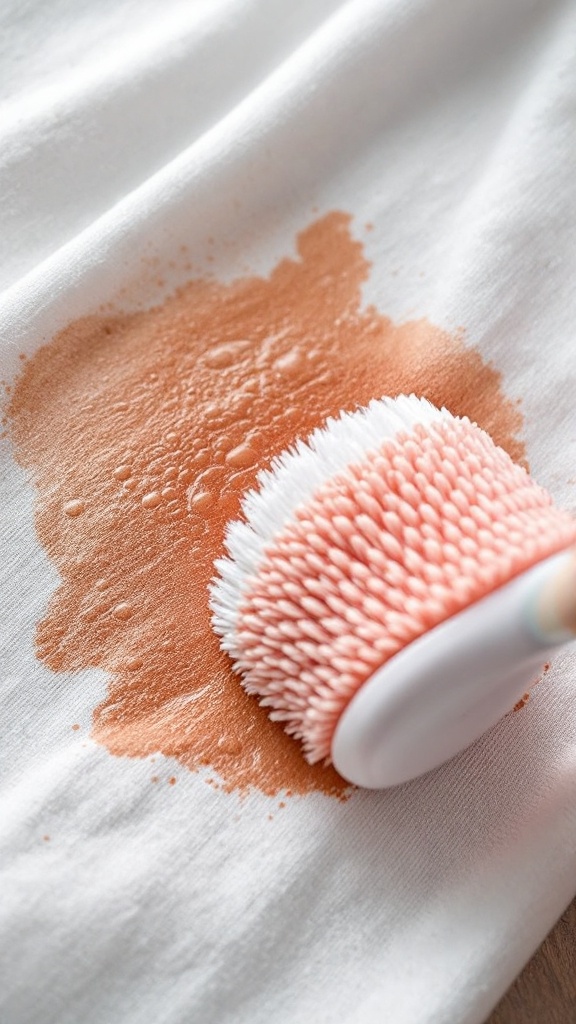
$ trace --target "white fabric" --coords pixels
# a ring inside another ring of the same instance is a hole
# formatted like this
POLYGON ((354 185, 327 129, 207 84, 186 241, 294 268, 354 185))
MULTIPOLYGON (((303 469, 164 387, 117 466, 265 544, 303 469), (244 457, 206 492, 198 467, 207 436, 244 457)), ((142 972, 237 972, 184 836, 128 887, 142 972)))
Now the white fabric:
MULTIPOLYGON (((314 208, 351 210, 357 223, 375 222, 367 247, 373 265, 364 296, 397 321, 420 315, 449 330, 464 325, 468 339, 502 370, 507 394, 522 399, 531 469, 562 505, 574 505, 575 424, 576 210, 574 191, 576 76, 576 10, 571 0, 349 0, 162 0, 9 0, 2 5, 0 153, 2 280, 0 351, 3 378, 16 373, 18 352, 31 352, 60 326, 106 301, 123 283, 147 296, 140 258, 149 253, 166 263, 183 242, 201 267, 207 235, 214 236, 219 276, 233 277, 242 263, 263 271, 289 250, 314 208)), ((417 783, 384 793, 358 793, 343 805, 318 794, 295 800, 268 821, 269 799, 256 793, 242 802, 179 768, 173 799, 149 784, 150 765, 77 742, 70 721, 89 729, 91 712, 106 692, 103 672, 53 676, 34 656, 33 631, 56 584, 56 574, 34 536, 32 487, 1 440, 2 851, 0 1018, 10 1024, 290 1024, 334 1022, 345 1024, 480 1024, 576 891, 576 732, 574 652, 560 656, 518 721, 508 718, 456 762, 417 783), (59 841, 38 842, 45 830, 59 841)))

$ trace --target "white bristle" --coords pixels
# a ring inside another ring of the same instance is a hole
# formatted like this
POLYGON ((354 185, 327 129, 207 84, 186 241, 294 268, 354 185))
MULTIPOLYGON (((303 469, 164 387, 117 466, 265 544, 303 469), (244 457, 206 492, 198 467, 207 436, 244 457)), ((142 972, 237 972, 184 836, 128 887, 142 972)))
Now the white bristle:
POLYGON ((452 415, 445 409, 439 410, 424 398, 402 395, 396 398, 384 398, 371 401, 368 406, 327 420, 324 426, 315 430, 306 440, 298 440, 294 446, 272 460, 271 467, 258 473, 256 487, 248 492, 242 502, 241 511, 244 518, 229 525, 225 539, 227 555, 216 561, 217 576, 210 586, 210 603, 213 613, 212 623, 216 632, 222 639, 222 647, 234 657, 238 657, 235 641, 238 615, 249 582, 257 572, 267 545, 292 519, 297 509, 308 502, 322 484, 339 472, 359 461, 389 438, 420 424, 425 425, 452 415))

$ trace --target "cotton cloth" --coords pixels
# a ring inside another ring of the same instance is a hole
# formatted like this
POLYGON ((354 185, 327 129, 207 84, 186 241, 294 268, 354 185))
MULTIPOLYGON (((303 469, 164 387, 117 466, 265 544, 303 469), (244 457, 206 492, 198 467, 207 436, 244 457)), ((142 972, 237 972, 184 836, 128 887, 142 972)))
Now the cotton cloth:
MULTIPOLYGON (((12 1, 2 5, 0 98, 1 294, 0 359, 3 379, 16 376, 20 352, 30 354, 70 320, 96 309, 125 285, 137 296, 144 253, 164 269, 170 287, 170 257, 184 243, 201 264, 208 235, 215 239, 216 273, 232 279, 242 262, 263 273, 294 246, 294 237, 316 210, 348 209, 358 224, 374 223, 365 248, 373 265, 364 295, 397 322, 424 316, 450 332, 464 326, 467 340, 502 372, 506 394, 521 401, 530 470, 563 507, 574 507, 576 260, 576 10, 571 2, 516 0, 305 0, 166 0, 12 1)), ((59 580, 34 534, 32 484, 15 462, 7 437, 0 450, 2 786, 1 792, 0 1017, 7 1024, 333 1024, 480 1024, 576 892, 576 657, 570 650, 558 656, 521 716, 510 716, 456 760, 417 782, 383 793, 357 792, 344 804, 317 793, 292 801, 269 821, 269 799, 255 790, 242 800, 207 785, 204 777, 173 763, 179 784, 171 794, 150 785, 150 764, 118 757, 70 732, 74 720, 85 735, 108 682, 100 670, 54 675, 34 655, 34 631, 59 580)))

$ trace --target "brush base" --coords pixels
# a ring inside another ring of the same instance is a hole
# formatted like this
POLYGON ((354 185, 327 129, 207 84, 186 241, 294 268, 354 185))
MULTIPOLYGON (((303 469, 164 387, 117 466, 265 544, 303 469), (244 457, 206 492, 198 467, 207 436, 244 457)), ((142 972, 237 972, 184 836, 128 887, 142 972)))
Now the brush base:
POLYGON ((366 788, 384 788, 403 783, 435 768, 465 749, 508 712, 540 675, 547 656, 569 637, 551 639, 542 635, 535 624, 533 613, 537 595, 573 555, 565 550, 541 562, 471 606, 431 630, 386 662, 359 690, 341 716, 332 741, 332 760, 339 773, 348 781, 366 788))

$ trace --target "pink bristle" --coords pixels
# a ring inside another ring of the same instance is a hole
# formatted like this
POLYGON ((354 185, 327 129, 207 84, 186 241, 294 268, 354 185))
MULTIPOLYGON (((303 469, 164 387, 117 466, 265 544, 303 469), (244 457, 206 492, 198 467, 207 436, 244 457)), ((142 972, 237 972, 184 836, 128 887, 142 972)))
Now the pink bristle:
POLYGON ((308 761, 329 760, 332 736, 339 718, 356 691, 383 663, 415 639, 524 570, 576 540, 576 522, 566 513, 555 509, 549 495, 479 428, 467 420, 447 417, 390 437, 363 458, 325 481, 265 547, 255 575, 248 580, 238 612, 234 640, 235 667, 242 673, 244 687, 270 709, 270 717, 281 721, 288 732, 301 740, 308 761))

